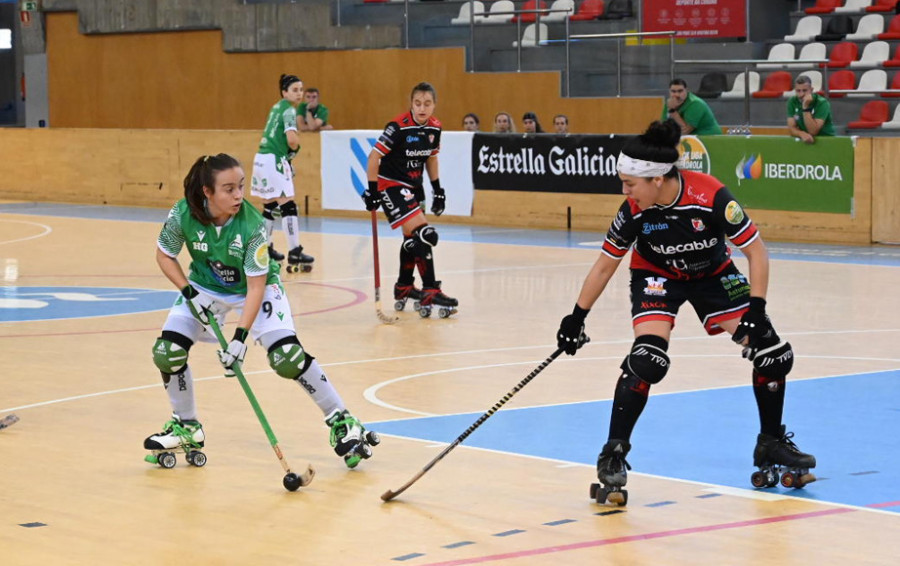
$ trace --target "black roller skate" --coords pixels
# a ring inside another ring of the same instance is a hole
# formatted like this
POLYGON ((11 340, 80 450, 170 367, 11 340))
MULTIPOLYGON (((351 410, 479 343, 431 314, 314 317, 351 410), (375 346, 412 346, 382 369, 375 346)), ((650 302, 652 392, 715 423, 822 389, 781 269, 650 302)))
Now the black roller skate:
POLYGON ((362 424, 346 410, 335 410, 326 418, 325 422, 330 428, 330 443, 336 454, 344 459, 346 465, 351 469, 356 467, 362 459, 369 459, 372 455, 371 447, 380 444, 380 437, 375 431, 367 431, 362 424))
POLYGON ((314 258, 302 252, 303 248, 302 246, 298 246, 290 250, 287 258, 288 264, 286 269, 288 273, 296 273, 299 271, 306 273, 311 272, 313 266, 314 258))
POLYGON ((394 307, 396 311, 403 311, 408 300, 412 299, 414 310, 418 311, 421 305, 421 300, 423 296, 422 290, 416 288, 413 284, 407 285, 396 283, 394 287, 394 296, 395 300, 394 307))
POLYGON ((182 450, 188 463, 197 467, 205 466, 208 457, 200 450, 204 446, 205 436, 201 424, 195 420, 181 420, 177 415, 173 415, 172 419, 165 423, 163 431, 148 437, 144 442, 144 448, 152 452, 144 457, 147 462, 159 465, 164 468, 171 469, 176 465, 175 451, 182 450))
POLYGON ((426 318, 431 316, 432 308, 437 306, 439 318, 446 318, 458 312, 458 302, 456 298, 449 297, 442 292, 440 288, 441 282, 436 280, 434 287, 424 287, 422 290, 422 296, 418 310, 421 317, 426 318))
POLYGON ((268 248, 268 254, 271 260, 281 263, 285 258, 284 254, 277 251, 274 247, 273 243, 269 243, 268 248))
POLYGON ((779 483, 779 473, 781 485, 786 488, 801 488, 810 483, 816 481, 816 476, 808 471, 816 466, 815 456, 801 452, 792 440, 793 432, 786 433, 786 427, 782 424, 780 437, 775 437, 765 434, 759 434, 754 452, 754 465, 760 469, 751 475, 751 484, 756 488, 773 487, 779 483))
POLYGON ((625 459, 631 447, 628 441, 611 439, 604 446, 598 457, 597 468, 597 474, 600 483, 591 483, 590 488, 590 497, 600 504, 607 502, 614 503, 620 506, 626 506, 628 498, 628 491, 621 488, 627 483, 627 470, 632 469, 625 459))

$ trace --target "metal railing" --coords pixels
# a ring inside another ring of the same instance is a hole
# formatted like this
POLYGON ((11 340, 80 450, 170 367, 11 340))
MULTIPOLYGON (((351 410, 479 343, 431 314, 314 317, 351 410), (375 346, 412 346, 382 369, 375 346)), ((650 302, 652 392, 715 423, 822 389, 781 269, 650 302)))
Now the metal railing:
MULTIPOLYGON (((575 35, 570 37, 566 33, 566 43, 567 47, 565 73, 566 96, 568 96, 570 75, 571 71, 568 53, 568 45, 570 40, 616 39, 617 52, 616 55, 616 78, 617 76, 616 94, 617 98, 621 96, 622 79, 622 39, 627 38, 658 37, 665 36, 669 37, 669 49, 670 61, 674 62, 674 41, 677 31, 661 31, 657 32, 631 32, 600 34, 593 34, 575 35)), ((670 75, 674 78, 674 64, 670 64, 670 75)))
MULTIPOLYGON (((521 9, 517 10, 474 13, 474 3, 470 2, 470 46, 469 50, 470 60, 470 72, 475 72, 475 17, 498 16, 520 16, 524 14, 535 14, 536 46, 541 44, 541 38, 540 27, 542 16, 552 13, 565 13, 565 35, 567 39, 567 57, 568 59, 569 16, 575 11, 571 8, 561 9, 521 9)), ((517 17, 516 22, 517 72, 521 72, 522 39, 522 17, 517 17)), ((488 26, 495 25, 482 23, 478 26, 484 25, 488 26)))

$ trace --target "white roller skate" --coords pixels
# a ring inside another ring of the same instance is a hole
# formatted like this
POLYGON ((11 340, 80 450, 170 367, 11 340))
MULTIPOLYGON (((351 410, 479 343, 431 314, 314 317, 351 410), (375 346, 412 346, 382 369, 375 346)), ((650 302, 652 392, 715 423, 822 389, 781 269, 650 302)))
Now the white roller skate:
POLYGON ((780 431, 780 437, 775 437, 765 434, 759 434, 754 452, 754 463, 759 469, 751 475, 751 483, 755 488, 773 487, 779 483, 779 473, 781 485, 786 488, 801 488, 817 479, 808 469, 816 467, 816 461, 815 456, 801 452, 792 440, 793 432, 786 432, 786 426, 782 425, 780 431))
POLYGON ((625 458, 631 447, 629 443, 623 440, 611 439, 604 446, 598 457, 597 468, 597 475, 600 483, 592 483, 590 487, 590 497, 598 503, 603 504, 608 501, 619 506, 626 506, 628 498, 628 491, 623 489, 627 482, 627 470, 631 469, 625 458))
POLYGON ((330 428, 330 443, 336 454, 344 459, 346 465, 350 468, 355 468, 362 459, 369 459, 372 455, 371 447, 380 444, 380 438, 376 432, 366 430, 362 424, 346 410, 335 409, 324 421, 330 428))
POLYGON ((176 465, 175 451, 182 450, 188 463, 199 468, 206 464, 207 458, 200 449, 204 447, 205 435, 200 422, 196 420, 181 420, 177 415, 173 415, 172 419, 165 423, 163 431, 148 437, 144 442, 144 448, 152 452, 144 457, 147 462, 159 465, 164 468, 170 469, 176 465))

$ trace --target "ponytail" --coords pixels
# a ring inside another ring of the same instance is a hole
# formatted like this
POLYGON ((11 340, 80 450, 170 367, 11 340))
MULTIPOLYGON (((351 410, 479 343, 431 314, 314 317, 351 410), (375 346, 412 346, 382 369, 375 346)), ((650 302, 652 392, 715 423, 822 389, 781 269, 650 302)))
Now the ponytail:
POLYGON ((184 195, 192 216, 203 224, 210 224, 214 221, 207 210, 206 201, 206 196, 203 189, 207 187, 214 191, 215 185, 215 177, 218 172, 240 166, 239 162, 233 157, 227 154, 221 153, 216 155, 207 155, 199 157, 192 166, 184 180, 184 195))

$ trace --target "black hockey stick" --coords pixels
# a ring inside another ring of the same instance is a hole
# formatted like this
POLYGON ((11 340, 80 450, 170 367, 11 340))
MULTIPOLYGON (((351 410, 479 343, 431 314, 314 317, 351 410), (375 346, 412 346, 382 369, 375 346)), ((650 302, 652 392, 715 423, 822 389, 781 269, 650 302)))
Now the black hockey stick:
MULTIPOLYGON (((485 413, 462 434, 412 478, 396 491, 389 490, 381 495, 381 499, 386 502, 392 500, 411 486, 472 433, 514 396, 517 392, 521 390, 562 353, 563 349, 559 348, 554 352, 485 413)), ((585 335, 585 342, 590 341, 585 335)))

